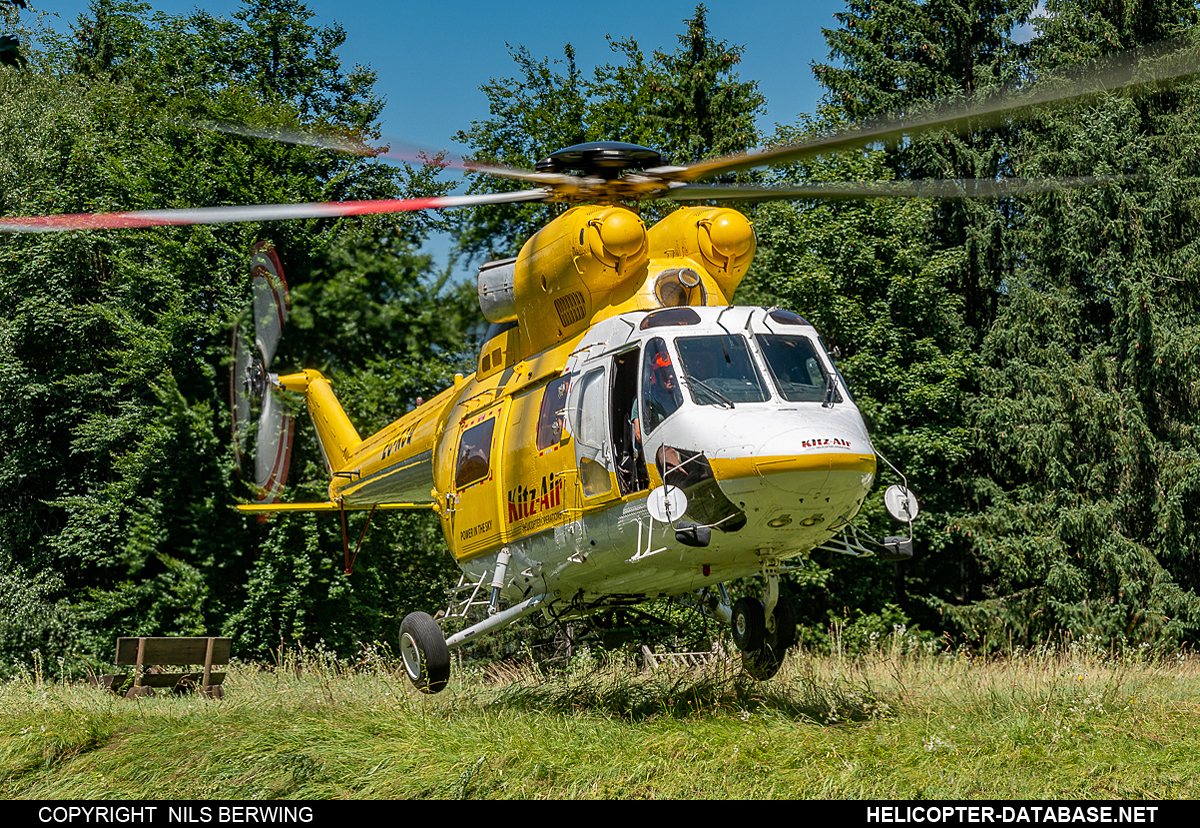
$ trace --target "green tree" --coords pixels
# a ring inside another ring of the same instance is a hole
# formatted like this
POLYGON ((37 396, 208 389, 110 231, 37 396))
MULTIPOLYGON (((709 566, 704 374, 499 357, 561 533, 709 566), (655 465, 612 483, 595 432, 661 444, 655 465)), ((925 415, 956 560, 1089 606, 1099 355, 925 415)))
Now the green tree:
MULTIPOLYGON (((971 383, 971 332, 964 327, 961 298, 944 289, 945 272, 955 259, 935 254, 928 239, 934 206, 926 200, 873 199, 806 202, 772 202, 759 206, 754 215, 760 251, 738 295, 738 302, 784 306, 798 311, 820 331, 863 414, 877 451, 898 465, 919 497, 926 516, 916 523, 916 560, 902 564, 857 560, 820 552, 793 578, 802 599, 801 627, 822 627, 831 613, 840 618, 845 607, 874 612, 893 602, 927 625, 937 624, 917 598, 956 580, 942 520, 961 509, 958 476, 971 452, 960 405, 971 383)), ((892 176, 884 152, 845 155, 770 171, 767 179, 820 181, 885 180, 892 176)), ((856 522, 878 539, 898 531, 882 507, 882 489, 900 481, 880 463, 879 483, 856 522)), ((803 130, 780 128, 773 142, 793 142, 813 134, 818 127, 812 123, 803 130)))
MULTIPOLYGON (((679 36, 680 47, 673 53, 655 51, 653 63, 656 71, 647 79, 655 98, 650 110, 651 121, 657 124, 665 139, 658 148, 672 163, 681 164, 734 153, 754 147, 759 138, 756 120, 765 107, 765 98, 758 92, 756 83, 739 80, 734 69, 742 58, 743 48, 714 39, 708 28, 706 7, 702 3, 696 7, 694 17, 684 21, 688 30, 679 36)), ((621 87, 609 87, 609 97, 620 98, 621 87)))
MULTIPOLYGON (((826 102, 851 122, 899 111, 921 112, 933 102, 972 96, 978 99, 1020 81, 1027 49, 1013 40, 1013 28, 1029 20, 1034 0, 888 0, 879 3, 853 0, 837 18, 842 27, 825 31, 832 58, 841 60, 842 67, 825 64, 814 67, 818 78, 827 89, 826 102)), ((1013 209, 1011 202, 956 200, 936 203, 931 230, 936 249, 955 252, 959 264, 946 270, 947 288, 961 296, 968 326, 977 331, 985 329, 995 311, 998 285, 1011 265, 1005 240, 1013 209)), ((1006 128, 984 130, 946 131, 889 146, 889 163, 898 178, 935 179, 1012 177, 1011 134, 1006 128)))
MULTIPOLYGON (((891 600, 930 627, 941 623, 921 599, 935 595, 938 601, 967 601, 975 588, 968 545, 945 531, 966 510, 961 482, 976 448, 964 408, 976 385, 974 354, 995 308, 997 292, 1011 265, 1006 233, 1014 209, 1010 202, 865 200, 765 205, 754 214, 761 251, 739 299, 786 305, 809 317, 841 356, 838 366, 850 384, 879 451, 904 470, 926 513, 918 524, 917 558, 910 564, 878 566, 864 579, 862 562, 826 561, 834 575, 818 577, 821 599, 808 604, 811 615, 858 606, 874 612, 891 600)), ((825 31, 831 61, 813 67, 827 94, 819 117, 775 135, 776 144, 812 136, 899 111, 918 113, 940 100, 985 94, 1020 77, 1025 49, 1012 41, 1012 29, 1027 18, 1033 2, 962 2, 958 0, 851 2, 836 16, 840 27, 825 31)), ((877 151, 769 172, 767 179, 832 181, 921 178, 991 178, 1012 174, 1006 130, 946 132, 888 144, 877 151)), ((861 518, 876 533, 892 532, 875 493, 861 518)))
MULTIPOLYGON (((1023 264, 1005 285, 997 321, 987 333, 980 356, 981 390, 968 409, 981 443, 977 514, 952 530, 969 538, 984 587, 982 602, 948 611, 965 628, 1034 640, 1056 628, 1136 641, 1194 641, 1200 616, 1195 499, 1197 482, 1196 351, 1199 338, 1195 238, 1197 148, 1193 127, 1198 88, 1191 84, 1134 98, 1114 96, 1044 115, 1024 131, 1019 157, 1024 175, 1135 173, 1144 180, 1044 195, 1026 202, 1016 234, 1023 264)), ((1057 1, 1037 24, 1032 66, 1039 73, 1172 37, 1194 37, 1196 13, 1191 4, 1153 3, 1129 6, 1057 1)))

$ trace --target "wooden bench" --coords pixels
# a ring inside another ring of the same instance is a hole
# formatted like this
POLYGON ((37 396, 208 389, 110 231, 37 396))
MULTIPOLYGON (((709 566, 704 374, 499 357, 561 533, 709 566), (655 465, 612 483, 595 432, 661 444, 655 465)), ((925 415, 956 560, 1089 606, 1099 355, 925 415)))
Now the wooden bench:
MULTIPOLYGON (((213 637, 141 637, 141 638, 117 638, 115 663, 119 666, 134 665, 133 686, 125 693, 125 699, 154 695, 154 688, 169 688, 177 692, 192 689, 212 698, 223 698, 222 684, 226 673, 212 671, 213 664, 228 664, 232 639, 213 637), (202 665, 204 671, 168 672, 158 669, 164 666, 202 665)), ((98 683, 111 690, 123 685, 124 675, 106 675, 99 677, 98 683)))

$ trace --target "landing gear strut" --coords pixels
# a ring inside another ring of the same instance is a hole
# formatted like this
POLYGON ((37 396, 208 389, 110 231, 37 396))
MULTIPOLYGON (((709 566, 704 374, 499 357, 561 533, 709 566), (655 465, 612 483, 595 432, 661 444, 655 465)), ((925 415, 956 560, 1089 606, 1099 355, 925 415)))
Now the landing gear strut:
MULTIPOLYGON (((406 675, 420 691, 431 694, 439 692, 447 686, 450 675, 450 650, 462 646, 482 634, 504 628, 518 619, 540 609, 554 598, 550 594, 539 594, 517 605, 490 615, 483 620, 446 638, 438 624, 425 612, 414 612, 405 617, 400 628, 400 650, 406 675)), ((472 604, 469 599, 459 607, 465 611, 472 604)))

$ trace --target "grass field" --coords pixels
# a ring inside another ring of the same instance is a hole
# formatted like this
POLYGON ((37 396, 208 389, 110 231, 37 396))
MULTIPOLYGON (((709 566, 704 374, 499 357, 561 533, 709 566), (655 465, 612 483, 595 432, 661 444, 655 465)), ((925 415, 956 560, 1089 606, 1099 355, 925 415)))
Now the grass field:
POLYGON ((430 698, 417 694, 382 658, 366 657, 357 666, 312 656, 302 664, 288 656, 275 670, 240 664, 232 666, 223 701, 171 696, 129 702, 79 684, 44 682, 32 676, 0 686, 0 795, 9 798, 227 799, 461 797, 500 798, 1046 798, 1196 798, 1200 786, 1200 658, 1117 654, 1079 642, 986 660, 959 653, 905 652, 898 638, 857 659, 792 652, 777 679, 760 684, 741 676, 734 665, 641 672, 629 663, 584 653, 564 672, 514 665, 458 670, 448 691, 430 698))

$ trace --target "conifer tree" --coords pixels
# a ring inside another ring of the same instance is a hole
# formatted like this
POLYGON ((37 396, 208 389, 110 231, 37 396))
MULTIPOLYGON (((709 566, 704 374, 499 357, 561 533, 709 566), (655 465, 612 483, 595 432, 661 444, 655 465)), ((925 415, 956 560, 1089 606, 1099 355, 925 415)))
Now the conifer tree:
MULTIPOLYGON (((842 61, 843 67, 821 64, 814 69, 828 91, 826 100, 850 122, 897 112, 920 112, 938 101, 982 97, 1020 80, 1025 48, 1013 40, 1013 29, 1027 20, 1034 6, 1033 0, 882 0, 851 0, 845 12, 836 15, 842 27, 826 31, 831 57, 842 61)), ((996 289, 1009 265, 1004 233, 1012 214, 1009 202, 941 201, 935 205, 932 233, 936 250, 953 251, 958 265, 946 271, 947 287, 962 298, 966 323, 975 330, 985 329, 995 309, 996 289)), ((980 132, 941 132, 888 148, 892 166, 898 178, 935 179, 1012 177, 1008 130, 993 129, 980 132)))
MULTIPOLYGON (((980 457, 978 515, 952 529, 971 538, 986 600, 947 612, 964 626, 1034 640, 1057 628, 1114 640, 1170 643, 1194 639, 1200 617, 1197 516, 1197 349, 1200 345, 1199 274, 1195 266, 1197 145, 1193 130, 1197 90, 1194 84, 1136 97, 1109 96, 1044 115, 1025 128, 1019 153, 1023 175, 1126 174, 1132 179, 1096 188, 1047 194, 1025 202, 1015 236, 1023 261, 1007 283, 996 323, 987 333, 980 357, 981 392, 971 406, 972 422, 985 448, 980 457)), ((1191 4, 1149 3, 1126 6, 1085 2, 1052 2, 1038 24, 1030 69, 1039 76, 1068 65, 1075 73, 1094 71, 1096 58, 1194 33, 1196 14, 1191 4)))
MULTIPOLYGON (((673 53, 656 51, 653 62, 657 70, 647 81, 654 97, 650 119, 658 124, 665 140, 657 147, 671 163, 683 164, 734 153, 753 147, 759 138, 755 120, 765 106, 765 99, 758 91, 755 83, 740 81, 733 70, 741 60, 743 49, 715 39, 708 28, 706 7, 702 4, 696 7, 694 16, 685 22, 688 31, 678 36, 680 47, 673 53)), ((618 88, 609 91, 609 99, 619 98, 623 91, 618 88)))
MULTIPOLYGON (((997 289, 1008 267, 1005 232, 1012 208, 1006 203, 847 201, 762 207, 755 218, 763 250, 748 281, 748 295, 763 301, 778 300, 809 316, 842 356, 839 366, 850 383, 880 452, 898 464, 922 499, 926 517, 918 527, 918 559, 897 569, 882 566, 865 584, 839 572, 862 563, 826 562, 839 576, 826 579, 823 597, 809 605, 839 613, 845 605, 877 609, 884 600, 902 601, 905 610, 929 626, 940 623, 925 604, 927 595, 954 602, 968 600, 974 587, 968 544, 946 534, 944 526, 966 510, 961 483, 975 448, 967 427, 964 404, 974 387, 974 355, 980 335, 994 311, 997 289)), ((813 67, 826 92, 824 107, 800 134, 841 129, 881 115, 926 110, 934 101, 977 96, 1019 77, 1023 49, 1012 40, 1012 29, 1028 16, 1032 2, 967 2, 899 0, 852 2, 837 17, 839 28, 825 31, 832 61, 813 67)), ((1010 174, 1005 131, 972 134, 941 133, 883 147, 876 154, 768 173, 768 177, 837 179, 991 177, 1010 174)), ((861 520, 879 534, 891 531, 877 501, 871 500, 861 520)))

